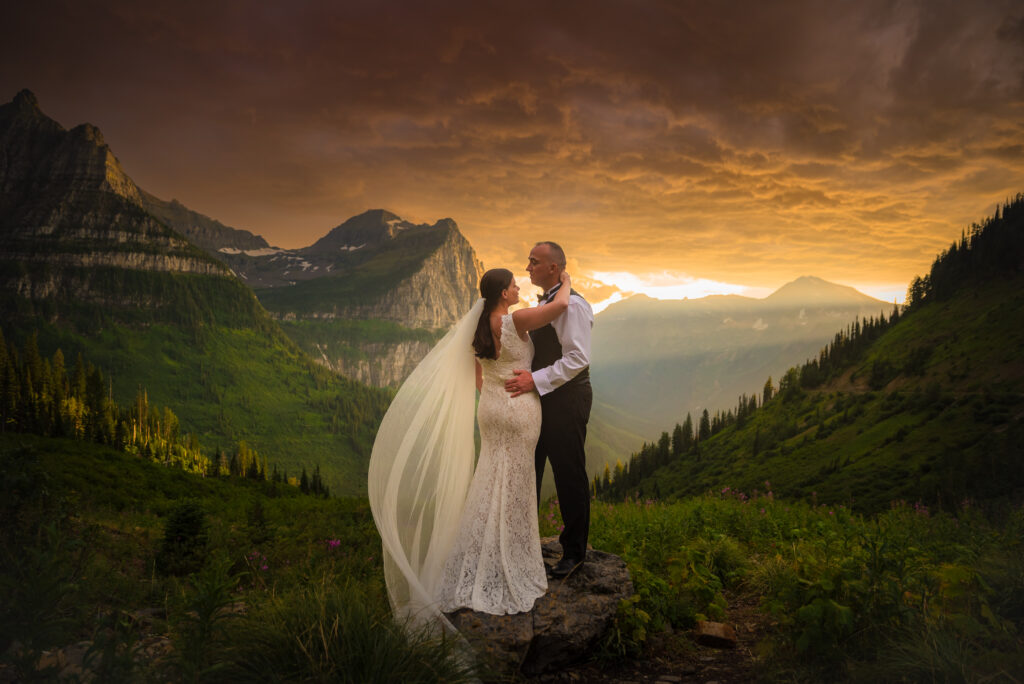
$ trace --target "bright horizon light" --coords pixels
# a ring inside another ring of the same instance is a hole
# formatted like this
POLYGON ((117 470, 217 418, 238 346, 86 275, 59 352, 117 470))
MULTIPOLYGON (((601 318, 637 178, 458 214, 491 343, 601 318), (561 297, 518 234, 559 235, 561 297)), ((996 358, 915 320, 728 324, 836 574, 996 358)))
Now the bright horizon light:
POLYGON ((907 293, 908 284, 898 285, 891 284, 887 285, 870 285, 860 286, 852 285, 858 290, 868 295, 885 302, 903 304, 907 293))
MULTIPOLYGON (((740 295, 755 298, 765 298, 778 288, 758 287, 692 277, 680 272, 666 271, 638 274, 622 271, 596 271, 585 276, 582 283, 574 284, 574 288, 580 289, 589 301, 595 314, 600 313, 611 305, 638 294, 661 300, 697 299, 713 295, 740 295), (597 285, 599 290, 605 290, 600 295, 590 288, 597 285)), ((886 283, 860 285, 835 281, 839 284, 848 285, 865 294, 885 302, 903 303, 906 291, 906 285, 886 283)), ((521 303, 514 308, 532 305, 540 289, 531 284, 528 276, 517 276, 516 280, 521 289, 521 303)))
POLYGON ((673 299, 698 298, 710 295, 741 294, 749 295, 761 289, 702 278, 694 278, 683 273, 667 271, 657 272, 640 275, 624 271, 606 272, 593 272, 590 276, 594 279, 615 287, 623 292, 644 294, 655 299, 673 299))

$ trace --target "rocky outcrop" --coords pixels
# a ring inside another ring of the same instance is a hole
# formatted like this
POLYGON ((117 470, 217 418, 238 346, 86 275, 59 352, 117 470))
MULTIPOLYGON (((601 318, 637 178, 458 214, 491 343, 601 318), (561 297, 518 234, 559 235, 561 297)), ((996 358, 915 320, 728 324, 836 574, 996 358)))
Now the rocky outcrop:
POLYGON ((306 350, 315 360, 340 374, 366 384, 377 387, 397 387, 426 355, 432 347, 432 343, 421 341, 404 341, 392 343, 375 343, 355 344, 361 353, 359 357, 354 359, 349 355, 332 354, 328 345, 318 345, 306 350))
MULTIPOLYGON (((531 676, 554 670, 585 658, 605 633, 617 613, 619 602, 633 594, 633 587, 624 560, 610 553, 588 550, 585 565, 564 580, 549 579, 548 593, 538 600, 530 612, 511 615, 495 616, 464 609, 447 616, 489 667, 501 674, 512 676, 518 672, 531 676)), ((541 540, 546 565, 553 565, 561 555, 561 546, 554 538, 541 540)))
MULTIPOLYGON (((54 253, 40 258, 48 264, 91 268, 96 267, 109 267, 161 272, 193 273, 207 275, 225 275, 225 266, 201 258, 127 251, 123 252, 102 252, 93 251, 74 253, 54 253)), ((16 260, 40 259, 38 254, 21 254, 9 252, 4 256, 16 260)))

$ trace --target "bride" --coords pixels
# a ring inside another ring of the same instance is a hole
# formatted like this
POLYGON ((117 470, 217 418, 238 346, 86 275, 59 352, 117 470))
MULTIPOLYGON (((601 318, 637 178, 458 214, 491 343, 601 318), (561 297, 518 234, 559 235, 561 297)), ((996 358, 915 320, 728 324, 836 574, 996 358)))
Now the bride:
POLYGON ((480 298, 466 316, 433 348, 400 388, 378 430, 369 466, 368 491, 372 513, 382 538, 385 578, 395 616, 415 625, 439 623, 445 629, 454 630, 443 614, 463 607, 496 615, 528 611, 547 588, 538 534, 534 452, 541 425, 541 406, 536 392, 513 397, 503 389, 514 368, 529 368, 534 349, 527 332, 546 326, 567 309, 570 291, 568 274, 563 273, 559 292, 547 305, 508 312, 519 300, 519 289, 510 270, 493 268, 480 279, 480 298), (474 386, 481 391, 477 417, 482 446, 474 475, 474 386))

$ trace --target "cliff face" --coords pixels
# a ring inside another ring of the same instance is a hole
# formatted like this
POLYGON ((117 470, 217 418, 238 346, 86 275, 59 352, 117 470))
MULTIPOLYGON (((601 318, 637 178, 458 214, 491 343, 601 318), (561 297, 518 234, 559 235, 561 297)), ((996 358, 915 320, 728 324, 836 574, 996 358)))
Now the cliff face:
POLYGON ((318 362, 345 376, 374 387, 398 387, 432 348, 432 343, 420 341, 406 341, 391 343, 355 343, 356 348, 361 352, 358 358, 350 358, 331 354, 327 344, 316 348, 320 355, 312 357, 318 362))
MULTIPOLYGON (((441 329, 450 327, 466 313, 478 296, 478 284, 483 272, 482 266, 473 249, 452 220, 444 219, 430 228, 440 233, 437 244, 421 254, 415 267, 387 287, 382 289, 377 297, 325 298, 310 310, 300 313, 280 309, 268 301, 275 314, 288 319, 370 319, 390 321, 412 328, 441 329)), ((267 292, 261 299, 270 299, 267 292)))
POLYGON ((424 260, 420 269, 389 292, 375 305, 353 309, 353 316, 395 321, 411 327, 434 328, 448 328, 464 316, 478 296, 478 285, 483 273, 483 268, 472 247, 451 219, 447 219, 447 234, 441 246, 424 260))
POLYGON ((115 320, 122 314, 135 321, 140 320, 140 309, 156 318, 179 320, 216 316, 197 302, 203 288, 222 290, 216 297, 223 303, 233 298, 232 309, 251 315, 256 305, 226 267, 146 211, 141 191, 123 169, 96 127, 84 123, 68 131, 44 114, 30 91, 22 91, 9 103, 0 107, 0 295, 0 310, 24 319, 40 315, 53 322, 67 315, 115 320), (184 285, 180 277, 200 276, 200 281, 184 285), (81 316, 88 304, 93 310, 81 316))
POLYGON ((310 247, 264 258, 269 263, 289 264, 289 258, 302 260, 302 280, 281 286, 256 289, 262 304, 284 324, 285 331, 313 358, 343 375, 377 386, 396 386, 414 369, 440 334, 464 316, 478 296, 478 284, 484 269, 475 252, 452 219, 443 219, 431 225, 410 223, 385 210, 371 210, 344 222, 310 247), (389 330, 382 336, 382 326, 389 330))

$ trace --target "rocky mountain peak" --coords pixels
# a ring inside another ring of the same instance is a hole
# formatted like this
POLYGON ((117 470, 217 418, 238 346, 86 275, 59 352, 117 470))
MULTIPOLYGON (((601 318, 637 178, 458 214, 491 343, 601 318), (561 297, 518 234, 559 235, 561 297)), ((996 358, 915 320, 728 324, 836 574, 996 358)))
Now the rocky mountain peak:
POLYGON ((20 197, 30 198, 45 189, 51 192, 60 186, 65 193, 113 192, 141 207, 141 199, 137 186, 127 175, 105 142, 99 129, 90 123, 82 124, 69 131, 43 113, 34 94, 28 90, 21 90, 9 104, 0 106, 0 187, 16 204, 20 197))
POLYGON ((46 132, 52 134, 63 131, 62 127, 55 121, 46 116, 40 109, 36 96, 29 90, 25 89, 19 92, 9 103, 0 105, 0 144, 5 147, 9 144, 9 140, 30 131, 37 132, 46 132))
POLYGON ((106 147, 106 143, 100 130, 95 126, 89 123, 84 123, 77 126, 71 130, 71 134, 82 140, 102 147, 106 147))
POLYGON ((378 245, 394 238, 404 231, 421 227, 403 219, 397 215, 384 209, 372 209, 352 217, 333 229, 325 236, 303 251, 313 254, 348 252, 378 245))
POLYGON ((24 89, 19 91, 12 101, 12 103, 18 111, 31 114, 31 113, 42 114, 36 97, 32 90, 24 89))

